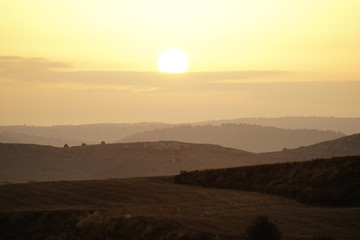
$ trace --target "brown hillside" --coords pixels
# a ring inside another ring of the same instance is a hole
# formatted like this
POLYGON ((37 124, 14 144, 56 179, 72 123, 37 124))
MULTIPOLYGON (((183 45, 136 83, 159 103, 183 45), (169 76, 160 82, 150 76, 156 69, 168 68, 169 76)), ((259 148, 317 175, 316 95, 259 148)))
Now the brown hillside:
POLYGON ((176 174, 181 170, 187 170, 228 167, 247 165, 256 163, 256 154, 214 145, 180 143, 178 142, 156 142, 154 143, 110 144, 90 145, 78 147, 64 148, 59 148, 47 146, 16 144, 0 144, 0 181, 14 182, 41 181, 72 180, 98 179, 111 178, 118 178, 142 176, 151 176, 172 175, 176 174))
POLYGON ((49 146, 18 144, 0 144, 0 182, 54 181, 59 180, 77 180, 150 176, 173 175, 177 174, 182 170, 191 170, 235 167, 269 163, 303 161, 318 158, 325 158, 336 156, 360 155, 360 133, 335 140, 296 149, 277 152, 258 154, 223 147, 215 145, 182 143, 178 142, 153 142, 118 144, 103 144, 64 148, 58 148, 49 146))
POLYGON ((344 137, 330 141, 327 141, 312 145, 304 147, 305 146, 294 149, 284 149, 283 151, 266 153, 261 154, 270 162, 278 162, 301 161, 308 160, 318 158, 328 158, 340 156, 353 156, 360 155, 360 134, 356 134, 344 137))

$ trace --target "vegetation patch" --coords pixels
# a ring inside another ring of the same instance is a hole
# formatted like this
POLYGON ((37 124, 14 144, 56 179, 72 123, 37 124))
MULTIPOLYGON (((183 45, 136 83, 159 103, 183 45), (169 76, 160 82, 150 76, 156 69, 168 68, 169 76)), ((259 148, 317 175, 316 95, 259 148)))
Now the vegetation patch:
POLYGON ((182 184, 189 184, 227 189, 237 189, 249 191, 255 191, 287 197, 303 203, 326 206, 360 206, 360 175, 360 156, 350 156, 348 157, 338 157, 330 159, 320 159, 304 162, 298 162, 250 166, 235 168, 221 169, 198 171, 183 171, 175 177, 175 182, 182 184))
POLYGON ((275 224, 270 221, 269 221, 268 217, 262 216, 258 216, 253 223, 248 226, 245 233, 244 232, 243 240, 265 240, 263 239, 270 240, 278 240, 282 239, 282 234, 281 232, 275 224))

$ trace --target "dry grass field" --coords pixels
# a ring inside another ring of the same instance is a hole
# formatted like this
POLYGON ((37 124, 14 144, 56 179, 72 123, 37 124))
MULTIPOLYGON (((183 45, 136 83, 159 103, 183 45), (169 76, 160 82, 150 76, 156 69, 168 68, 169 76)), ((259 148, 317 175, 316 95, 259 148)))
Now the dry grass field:
POLYGON ((21 184, 0 185, 0 203, 1 239, 84 239, 241 239, 246 227, 258 216, 268 216, 270 221, 276 224, 286 240, 312 239, 317 236, 329 236, 337 240, 357 240, 360 236, 360 208, 333 208, 309 206, 290 200, 275 196, 238 190, 225 190, 186 185, 175 184, 173 177, 115 179, 109 180, 49 182, 21 184))

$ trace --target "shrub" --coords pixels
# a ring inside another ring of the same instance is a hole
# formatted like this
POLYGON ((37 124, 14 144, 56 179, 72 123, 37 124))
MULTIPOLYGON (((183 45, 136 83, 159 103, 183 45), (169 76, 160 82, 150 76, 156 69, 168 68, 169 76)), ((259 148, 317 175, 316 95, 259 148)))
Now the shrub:
POLYGON ((276 225, 268 220, 268 218, 264 216, 260 216, 256 218, 254 222, 247 227, 244 236, 243 234, 243 239, 246 240, 279 240, 283 237, 280 231, 276 225))
POLYGON ((62 147, 65 148, 69 148, 69 146, 70 145, 66 144, 62 147))
POLYGON ((107 144, 105 142, 105 141, 101 141, 101 145, 107 144))

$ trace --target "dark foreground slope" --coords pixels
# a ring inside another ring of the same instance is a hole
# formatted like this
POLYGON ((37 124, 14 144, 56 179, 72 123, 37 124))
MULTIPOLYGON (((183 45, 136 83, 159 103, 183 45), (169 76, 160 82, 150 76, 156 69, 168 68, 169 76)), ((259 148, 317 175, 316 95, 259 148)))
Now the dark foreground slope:
POLYGON ((209 170, 188 172, 184 171, 175 178, 177 183, 198 185, 202 186, 229 189, 237 189, 267 193, 288 197, 299 201, 305 203, 320 205, 341 206, 360 206, 360 156, 354 156, 350 157, 341 157, 330 159, 322 159, 304 162, 299 162, 275 164, 252 166, 236 168, 209 170))
MULTIPOLYGON (((72 210, 65 210, 61 211, 29 212, 0 214, 0 239, 12 239, 41 240, 45 239, 58 240, 68 240, 79 239, 89 240, 93 239, 140 240, 144 239, 151 240, 161 239, 182 240, 198 240, 215 239, 215 235, 198 231, 184 227, 178 223, 168 219, 154 219, 146 217, 131 217, 113 214, 108 211, 82 210, 84 211, 72 210)), ((223 238, 227 240, 232 238, 223 238)))
POLYGON ((268 216, 271 221, 276 224, 283 234, 285 240, 312 240, 316 236, 331 236, 337 240, 358 240, 360 235, 360 208, 321 208, 308 206, 289 200, 274 196, 238 190, 227 190, 175 184, 170 176, 166 178, 141 178, 133 179, 35 183, 21 184, 12 184, 0 186, 0 239, 125 239, 129 240, 138 239, 145 239, 150 240, 163 239, 226 239, 230 240, 241 239, 247 225, 260 215, 268 216))

